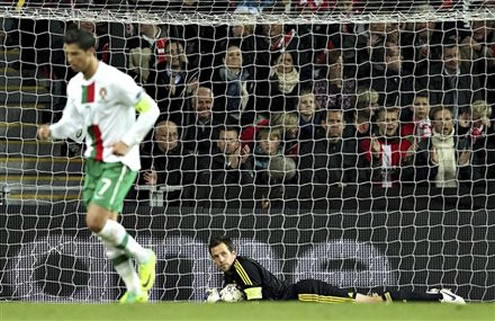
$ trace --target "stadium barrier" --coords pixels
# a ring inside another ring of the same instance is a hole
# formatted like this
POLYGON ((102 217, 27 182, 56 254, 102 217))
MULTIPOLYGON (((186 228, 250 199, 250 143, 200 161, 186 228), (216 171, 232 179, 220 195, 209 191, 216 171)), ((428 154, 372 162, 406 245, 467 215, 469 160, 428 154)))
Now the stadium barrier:
MULTIPOLYGON (((207 243, 211 236, 225 233, 231 236, 239 247, 238 252, 255 258, 277 275, 291 282, 305 278, 318 278, 339 286, 359 289, 391 286, 419 291, 434 287, 447 287, 469 300, 495 301, 495 211, 388 211, 338 212, 318 211, 256 212, 235 211, 200 208, 151 208, 143 206, 124 208, 123 225, 135 235, 140 243, 156 250, 159 260, 156 285, 152 292, 152 300, 202 300, 207 287, 220 286, 221 278, 209 257, 207 243)), ((34 301, 72 301, 97 302, 114 300, 123 293, 124 287, 108 261, 97 238, 89 233, 84 224, 84 207, 69 205, 48 206, 16 206, 0 207, 4 215, 0 215, 0 272, 1 287, 0 299, 34 301)))

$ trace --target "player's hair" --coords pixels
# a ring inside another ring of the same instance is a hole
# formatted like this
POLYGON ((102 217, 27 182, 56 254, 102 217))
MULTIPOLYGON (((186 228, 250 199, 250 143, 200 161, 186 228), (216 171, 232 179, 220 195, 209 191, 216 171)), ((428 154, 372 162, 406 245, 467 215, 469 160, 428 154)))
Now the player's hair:
POLYGON ((435 115, 439 112, 443 110, 446 110, 450 112, 453 117, 453 113, 452 109, 444 106, 434 106, 430 111, 430 119, 435 120, 436 120, 435 115))
POLYGON ((71 28, 65 33, 64 40, 64 44, 77 44, 79 48, 84 50, 88 50, 95 47, 96 41, 94 35, 89 32, 83 29, 71 28))
POLYGON ((230 252, 233 252, 235 249, 235 247, 232 241, 229 237, 225 236, 216 236, 212 238, 209 243, 209 251, 211 255, 211 249, 219 245, 224 244, 225 244, 230 252))

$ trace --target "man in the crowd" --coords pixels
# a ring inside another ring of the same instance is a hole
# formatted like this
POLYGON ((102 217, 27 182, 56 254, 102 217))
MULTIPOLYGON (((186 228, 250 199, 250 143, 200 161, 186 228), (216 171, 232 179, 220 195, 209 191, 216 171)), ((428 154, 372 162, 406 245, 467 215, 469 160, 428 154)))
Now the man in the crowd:
POLYGON ((401 167, 405 160, 409 149, 411 146, 411 142, 400 136, 399 121, 399 108, 382 108, 377 111, 377 127, 374 131, 371 138, 361 140, 360 146, 365 158, 372 170, 372 180, 381 183, 381 187, 392 187, 399 180, 401 172, 401 167))
POLYGON ((339 109, 328 110, 321 124, 323 135, 313 140, 301 143, 300 154, 301 161, 299 165, 300 179, 301 184, 308 183, 335 184, 344 185, 347 183, 355 183, 364 179, 362 171, 364 170, 364 164, 358 164, 358 153, 355 139, 345 139, 343 135, 346 124, 343 111, 339 109))
POLYGON ((253 169, 253 160, 250 154, 250 148, 246 145, 242 146, 239 137, 239 131, 237 127, 232 126, 230 127, 222 127, 219 129, 218 136, 215 147, 211 153, 211 161, 208 162, 208 171, 201 171, 201 183, 213 185, 241 185, 253 183, 254 174, 253 169))
POLYGON ((427 88, 430 93, 430 101, 432 105, 440 105, 451 108, 454 120, 458 119, 459 114, 468 109, 473 102, 482 98, 482 92, 478 77, 477 75, 471 73, 468 67, 461 63, 460 56, 459 47, 456 40, 449 39, 442 45, 442 62, 435 64, 431 64, 429 70, 423 71, 429 74, 429 77, 423 77, 419 84, 423 88, 427 88))
POLYGON ((402 58, 400 48, 394 41, 387 41, 383 48, 374 49, 372 56, 372 65, 369 75, 363 75, 358 87, 370 88, 378 92, 379 96, 378 102, 379 106, 406 106, 410 104, 412 99, 411 95, 413 92, 413 80, 412 76, 402 69, 402 58))
POLYGON ((456 188, 461 181, 473 181, 480 177, 477 167, 470 166, 472 163, 476 163, 476 154, 473 154, 468 139, 464 136, 459 136, 455 135, 455 131, 453 113, 451 109, 440 106, 431 109, 431 115, 433 126, 433 132, 432 136, 420 142, 415 156, 414 169, 415 174, 413 177, 416 183, 422 183, 427 182, 434 183, 434 186, 440 188, 456 188))
POLYGON ((211 154, 213 146, 212 142, 215 138, 215 129, 218 124, 216 117, 212 110, 212 107, 214 103, 214 96, 212 90, 206 87, 199 87, 190 99, 191 111, 185 115, 184 128, 184 135, 183 135, 186 147, 194 153, 201 155, 211 154))
MULTIPOLYGON (((157 124, 155 128, 153 140, 149 154, 143 154, 142 159, 142 163, 143 173, 140 179, 141 184, 156 186, 161 185, 174 186, 184 189, 193 183, 196 173, 194 170, 196 157, 191 153, 185 149, 179 139, 180 135, 176 124, 170 121, 162 121, 157 124)), ((181 189, 166 193, 168 201, 179 200, 181 196, 181 189)))

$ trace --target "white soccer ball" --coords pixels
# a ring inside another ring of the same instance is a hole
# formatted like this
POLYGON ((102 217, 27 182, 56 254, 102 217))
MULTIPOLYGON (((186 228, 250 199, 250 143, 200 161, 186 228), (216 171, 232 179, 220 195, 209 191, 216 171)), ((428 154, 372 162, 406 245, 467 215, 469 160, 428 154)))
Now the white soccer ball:
POLYGON ((245 299, 243 291, 239 290, 235 284, 227 284, 220 292, 220 299, 225 302, 237 302, 241 301, 245 299))

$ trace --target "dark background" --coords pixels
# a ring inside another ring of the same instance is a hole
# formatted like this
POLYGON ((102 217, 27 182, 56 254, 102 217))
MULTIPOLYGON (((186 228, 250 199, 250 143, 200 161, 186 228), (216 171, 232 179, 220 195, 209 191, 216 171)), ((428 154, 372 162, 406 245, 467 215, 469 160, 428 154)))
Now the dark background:
MULTIPOLYGON (((140 240, 154 239, 153 246, 159 255, 158 275, 153 298, 157 300, 198 300, 201 295, 194 293, 195 277, 207 278, 206 284, 216 284, 218 275, 211 277, 205 275, 214 271, 213 264, 207 261, 207 242, 212 235, 228 233, 233 239, 253 240, 267 245, 281 263, 281 277, 294 281, 293 271, 301 254, 315 244, 345 240, 370 244, 384 254, 400 288, 422 291, 432 287, 447 287, 470 300, 495 301, 495 212, 482 210, 412 211, 389 210, 385 211, 286 210, 283 214, 276 210, 253 213, 249 211, 205 208, 152 208, 141 206, 125 208, 123 216, 123 225, 140 240), (178 255, 159 248, 171 245, 166 242, 170 237, 186 243, 177 245, 185 252, 178 255), (207 271, 192 270, 195 263, 207 267, 207 271), (189 246, 185 240, 191 240, 200 245, 189 246)), ((88 231, 84 224, 84 208, 76 205, 54 206, 16 206, 0 207, 4 215, 0 215, 0 261, 1 299, 48 300, 112 300, 122 292, 122 284, 114 273, 107 279, 98 280, 98 275, 88 271, 88 261, 99 269, 99 263, 111 272, 111 266, 106 265, 102 250, 97 255, 98 241, 88 231), (20 248, 47 237, 64 240, 90 242, 90 247, 83 246, 73 255, 66 250, 43 253, 26 253, 20 248), (34 293, 29 284, 18 284, 7 275, 20 275, 39 285, 43 293, 34 293), (85 295, 90 278, 99 294, 85 295), (21 260, 36 257, 27 268, 21 260)), ((329 271, 340 270, 344 274, 373 268, 364 263, 329 253, 333 258, 318 257, 329 271)), ((327 281, 334 282, 335 276, 330 275, 327 281)), ((337 251, 334 244, 330 251, 337 251)), ((375 279, 372 285, 379 285, 375 279)))

